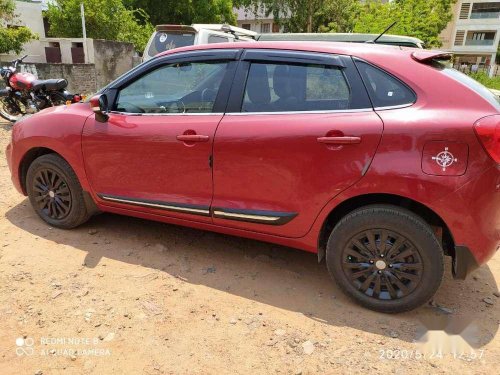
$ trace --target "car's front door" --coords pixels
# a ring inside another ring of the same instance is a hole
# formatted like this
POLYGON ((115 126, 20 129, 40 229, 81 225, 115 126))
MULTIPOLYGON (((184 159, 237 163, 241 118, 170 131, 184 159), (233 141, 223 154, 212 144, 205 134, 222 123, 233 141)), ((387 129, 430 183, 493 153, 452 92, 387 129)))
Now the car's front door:
POLYGON ((107 121, 101 122, 93 116, 88 119, 84 128, 82 140, 86 172, 93 190, 101 204, 132 210, 140 210, 155 214, 211 222, 210 207, 213 192, 212 175, 210 161, 215 131, 222 117, 227 102, 228 88, 233 78, 237 53, 236 49, 203 53, 195 52, 188 56, 155 60, 147 63, 145 68, 108 90, 111 109, 107 121))
POLYGON ((383 131, 382 121, 373 110, 362 81, 350 57, 298 52, 263 50, 247 50, 243 56, 236 75, 227 112, 216 131, 214 147, 214 196, 212 207, 215 224, 289 237, 299 237, 306 234, 320 211, 330 199, 359 180, 367 169, 375 153, 383 131))

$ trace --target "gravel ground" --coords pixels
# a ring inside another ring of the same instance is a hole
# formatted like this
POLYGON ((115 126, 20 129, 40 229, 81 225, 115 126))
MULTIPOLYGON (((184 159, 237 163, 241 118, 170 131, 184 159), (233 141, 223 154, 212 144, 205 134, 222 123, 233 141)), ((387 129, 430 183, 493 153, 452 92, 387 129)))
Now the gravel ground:
POLYGON ((352 303, 329 278, 323 263, 318 266, 315 255, 280 246, 153 222, 107 214, 97 216, 80 228, 69 231, 52 228, 42 222, 32 210, 27 199, 16 192, 11 183, 4 151, 10 137, 10 125, 0 123, 0 374, 259 374, 366 373, 425 374, 489 374, 500 373, 499 310, 500 253, 466 281, 452 281, 447 263, 447 276, 433 302, 412 312, 391 316, 369 311, 352 303), (474 318, 468 329, 472 350, 461 345, 451 352, 449 336, 441 335, 441 353, 434 347, 423 347, 415 343, 428 321, 455 324, 474 318))

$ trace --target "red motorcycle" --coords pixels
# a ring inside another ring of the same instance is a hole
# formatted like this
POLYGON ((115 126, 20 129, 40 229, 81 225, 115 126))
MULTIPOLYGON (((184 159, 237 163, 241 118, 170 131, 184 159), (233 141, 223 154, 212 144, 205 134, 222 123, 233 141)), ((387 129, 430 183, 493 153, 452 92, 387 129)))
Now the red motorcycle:
POLYGON ((21 58, 14 60, 9 67, 4 67, 0 69, 0 75, 4 80, 6 85, 5 89, 0 90, 0 116, 9 121, 14 122, 21 118, 24 114, 31 114, 46 108, 63 104, 70 102, 73 103, 81 101, 81 96, 71 94, 65 89, 69 83, 64 79, 58 79, 38 80, 33 74, 17 72, 17 66, 28 56, 26 55, 21 58))

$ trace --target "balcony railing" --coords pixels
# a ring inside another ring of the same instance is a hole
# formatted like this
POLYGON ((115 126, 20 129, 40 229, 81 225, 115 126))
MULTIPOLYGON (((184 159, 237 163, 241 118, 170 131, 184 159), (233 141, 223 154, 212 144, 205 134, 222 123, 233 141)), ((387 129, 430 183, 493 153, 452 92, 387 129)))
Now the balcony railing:
POLYGON ((471 13, 470 18, 471 19, 499 19, 500 17, 500 10, 496 12, 476 12, 471 13))
POLYGON ((470 39, 465 41, 465 45, 468 46, 492 46, 494 43, 494 39, 476 40, 470 39))

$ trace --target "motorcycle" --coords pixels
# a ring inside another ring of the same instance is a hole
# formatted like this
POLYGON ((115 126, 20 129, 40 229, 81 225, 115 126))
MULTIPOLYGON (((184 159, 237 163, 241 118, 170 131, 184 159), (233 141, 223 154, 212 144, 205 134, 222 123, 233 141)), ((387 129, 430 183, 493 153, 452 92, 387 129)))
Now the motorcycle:
POLYGON ((9 121, 14 122, 20 119, 24 114, 32 114, 46 108, 68 103, 74 103, 78 102, 82 99, 80 95, 75 95, 71 94, 65 89, 69 83, 64 79, 58 79, 38 80, 33 74, 27 73, 17 72, 17 66, 28 56, 26 55, 11 62, 11 66, 0 68, 0 76, 5 82, 6 88, 0 90, 0 116, 9 121))

